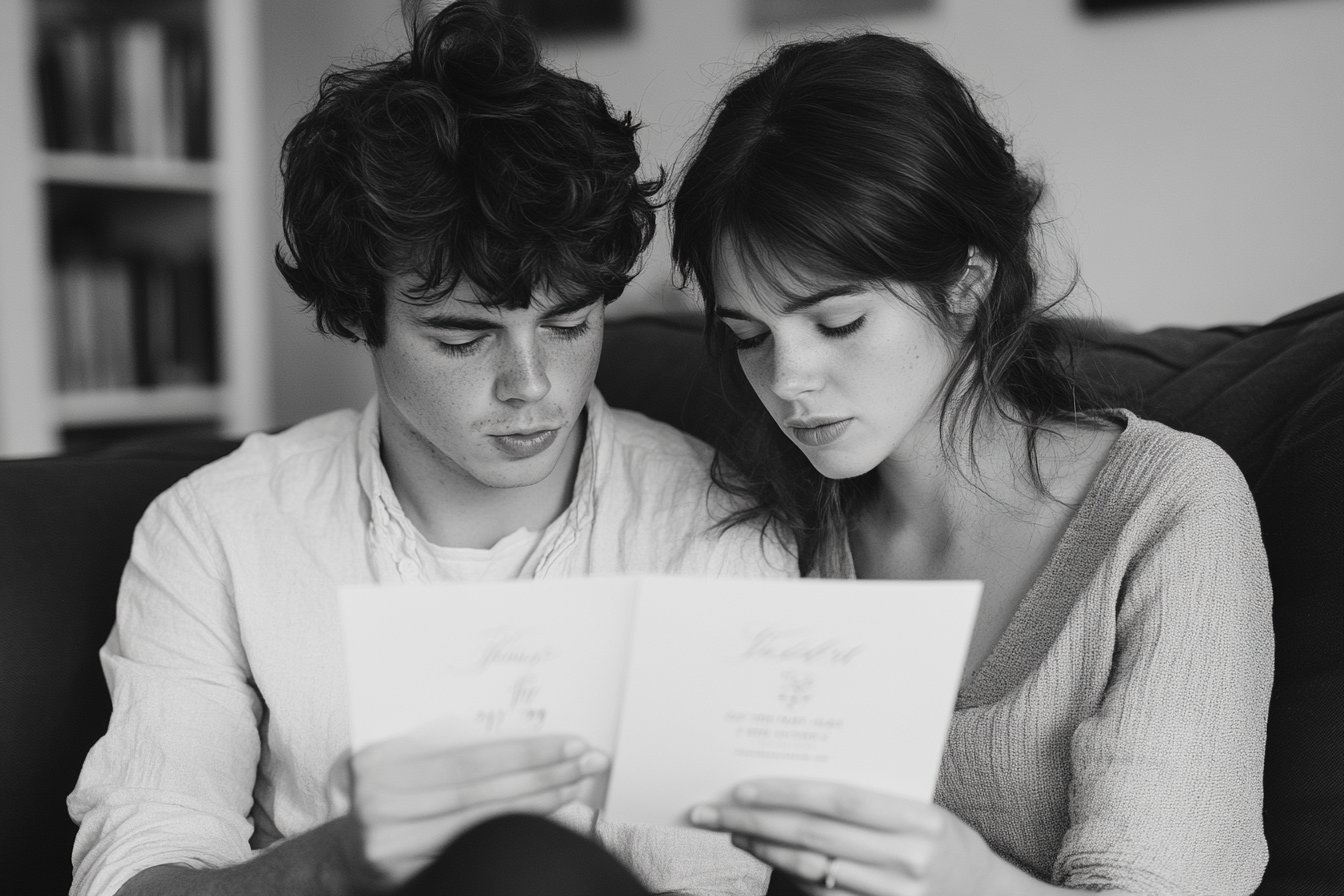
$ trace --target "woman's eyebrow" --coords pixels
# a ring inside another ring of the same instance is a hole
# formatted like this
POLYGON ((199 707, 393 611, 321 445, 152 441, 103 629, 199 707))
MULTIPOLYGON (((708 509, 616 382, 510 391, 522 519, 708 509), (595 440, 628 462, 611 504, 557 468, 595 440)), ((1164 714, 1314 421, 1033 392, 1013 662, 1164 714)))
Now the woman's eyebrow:
MULTIPOLYGON (((857 294, 865 291, 865 285, 856 283, 847 283, 830 286, 805 295, 787 298, 782 308, 784 314, 794 313, 814 306, 832 298, 857 294)), ((717 318, 739 320, 750 322, 756 320, 745 313, 729 308, 718 306, 714 312, 717 318)))
POLYGON ((784 313, 792 313, 812 307, 832 298, 857 294, 864 291, 864 285, 856 283, 845 283, 827 287, 806 295, 788 298, 784 306, 784 313))

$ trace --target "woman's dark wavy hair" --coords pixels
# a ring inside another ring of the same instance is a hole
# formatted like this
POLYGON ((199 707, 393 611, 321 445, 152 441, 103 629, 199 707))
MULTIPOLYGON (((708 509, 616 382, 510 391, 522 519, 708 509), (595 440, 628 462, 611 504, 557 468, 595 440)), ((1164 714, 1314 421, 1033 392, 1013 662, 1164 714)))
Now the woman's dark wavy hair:
POLYGON ((944 452, 955 459, 954 442, 973 452, 976 427, 994 412, 1027 428, 1027 473, 1035 488, 1046 493, 1036 455, 1037 436, 1052 422, 1093 406, 1068 371, 1065 333, 1038 300, 1034 214, 1044 187, 1018 166, 1005 139, 984 117, 967 87, 922 46, 889 35, 863 34, 783 45, 723 96, 683 174, 672 204, 672 252, 681 279, 698 285, 706 306, 706 338, 733 404, 745 418, 724 430, 713 472, 717 483, 749 500, 729 524, 765 515, 794 532, 804 573, 830 562, 853 505, 871 489, 870 474, 850 480, 826 480, 779 430, 748 384, 735 355, 733 334, 716 317, 716 277, 726 256, 738 258, 751 279, 778 289, 786 278, 807 286, 841 282, 912 284, 922 303, 917 308, 935 322, 955 351, 955 363, 942 392, 941 423, 944 452), (994 277, 981 301, 971 310, 952 300, 973 246, 995 263, 994 277))
POLYGON ((285 138, 282 154, 284 244, 276 249, 276 263, 292 290, 314 310, 319 331, 378 346, 385 339, 385 296, 389 277, 410 272, 418 279, 416 298, 435 301, 465 277, 490 301, 504 308, 526 308, 540 290, 562 301, 615 300, 629 281, 655 227, 654 197, 663 179, 640 180, 633 116, 614 117, 600 88, 546 67, 528 25, 481 0, 459 0, 413 30, 411 51, 389 61, 325 74, 317 101, 285 138))

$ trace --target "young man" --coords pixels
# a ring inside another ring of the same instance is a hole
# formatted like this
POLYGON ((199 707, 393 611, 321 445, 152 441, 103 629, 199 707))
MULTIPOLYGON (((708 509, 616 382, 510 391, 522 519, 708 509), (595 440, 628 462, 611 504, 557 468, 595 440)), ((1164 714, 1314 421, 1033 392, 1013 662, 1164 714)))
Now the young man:
MULTIPOLYGON (((604 768, 605 758, 575 741, 551 737, 464 748, 435 740, 434 732, 369 748, 348 761, 346 701, 335 597, 343 583, 456 581, 636 572, 787 576, 794 560, 777 542, 746 529, 715 530, 730 500, 709 487, 709 449, 673 429, 607 406, 592 388, 601 346, 604 306, 620 294, 653 230, 652 184, 640 182, 632 119, 612 116, 599 89, 545 68, 527 31, 483 2, 460 2, 416 30, 411 52, 392 61, 326 76, 317 103, 286 139, 283 162, 286 251, 276 253, 282 272, 325 331, 366 343, 375 367, 378 395, 365 411, 329 413, 274 436, 253 435, 238 451, 174 486, 150 507, 138 528, 119 597, 117 623, 101 655, 115 705, 108 733, 92 750, 68 805, 79 826, 73 893, 355 893, 387 890, 407 880, 472 824, 505 812, 550 813, 572 802, 576 783, 604 768)), ((688 831, 598 825, 595 836, 657 891, 760 892, 765 870, 722 840, 688 831)), ((592 820, 568 805, 569 823, 591 827, 592 820)))

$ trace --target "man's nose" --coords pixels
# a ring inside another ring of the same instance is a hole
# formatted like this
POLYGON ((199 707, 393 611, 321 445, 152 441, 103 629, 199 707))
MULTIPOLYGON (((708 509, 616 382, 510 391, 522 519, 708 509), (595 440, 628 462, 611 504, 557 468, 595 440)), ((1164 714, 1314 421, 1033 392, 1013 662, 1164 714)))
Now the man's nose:
POLYGON ((515 404, 525 404, 540 400, 549 392, 551 385, 546 373, 546 362, 545 351, 534 333, 509 338, 501 369, 497 375, 495 392, 497 400, 515 404))

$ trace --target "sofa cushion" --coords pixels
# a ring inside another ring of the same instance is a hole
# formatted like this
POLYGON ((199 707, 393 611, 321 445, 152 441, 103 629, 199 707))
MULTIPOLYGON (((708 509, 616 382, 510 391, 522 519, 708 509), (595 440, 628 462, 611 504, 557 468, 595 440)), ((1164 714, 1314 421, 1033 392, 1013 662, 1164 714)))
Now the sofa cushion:
POLYGON ((75 828, 66 814, 64 797, 73 787, 87 750, 106 728, 110 706, 97 654, 112 624, 116 592, 135 524, 152 498, 188 472, 232 449, 238 443, 207 439, 157 449, 122 449, 109 455, 0 462, 0 709, 0 869, 24 869, 25 894, 67 893, 71 883, 70 854, 75 828))
POLYGON ((732 416, 714 368, 705 351, 702 335, 702 318, 699 314, 682 313, 671 316, 625 318, 608 321, 605 326, 604 346, 596 384, 606 400, 615 407, 635 409, 653 418, 680 428, 712 444, 723 426, 731 424, 732 416))

